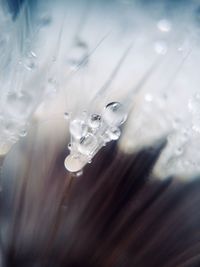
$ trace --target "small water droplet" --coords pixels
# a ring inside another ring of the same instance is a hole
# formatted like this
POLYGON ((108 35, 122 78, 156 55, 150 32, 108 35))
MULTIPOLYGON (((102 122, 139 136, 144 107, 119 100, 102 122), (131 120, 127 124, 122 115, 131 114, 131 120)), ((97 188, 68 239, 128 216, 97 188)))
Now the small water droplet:
POLYGON ((118 126, 122 124, 126 121, 127 117, 127 114, 125 110, 123 105, 121 103, 117 102, 112 102, 108 104, 107 104, 104 110, 103 114, 103 118, 108 125, 113 126, 118 126))
POLYGON ((78 65, 82 64, 86 65, 88 62, 88 46, 84 41, 78 40, 77 40, 75 44, 71 50, 69 56, 68 60, 67 60, 69 64, 73 69, 77 67, 78 65))
POLYGON ((57 94, 58 90, 58 84, 57 80, 53 78, 49 78, 48 81, 46 89, 46 92, 47 96, 52 97, 53 97, 57 94))
POLYGON ((92 114, 89 120, 89 125, 91 128, 95 128, 96 129, 100 127, 101 123, 101 116, 97 114, 92 114))
POLYGON ((36 65, 34 61, 30 59, 27 59, 25 63, 24 62, 24 66, 27 70, 31 71, 35 69, 36 67, 36 65))
POLYGON ((158 29, 163 32, 167 32, 171 31, 171 22, 170 21, 166 19, 163 19, 159 21, 157 25, 158 29))
POLYGON ((70 142, 68 145, 68 149, 71 151, 72 146, 70 142))
POLYGON ((118 140, 121 134, 121 132, 119 128, 112 128, 108 130, 107 133, 109 136, 111 140, 118 140))
POLYGON ((182 147, 178 147, 175 151, 175 155, 178 156, 179 156, 183 154, 183 148, 182 147))
POLYGON ((32 57, 36 58, 37 56, 35 52, 33 51, 30 52, 31 57, 32 57))
POLYGON ((26 129, 24 129, 20 131, 19 136, 24 137, 28 134, 27 133, 26 129))
POLYGON ((198 121, 193 120, 192 130, 198 133, 200 133, 200 117, 198 121))
POLYGON ((69 171, 72 172, 77 172, 81 170, 82 170, 82 169, 84 166, 86 162, 82 161, 80 157, 75 157, 71 155, 68 155, 65 160, 64 163, 65 168, 69 171))
POLYGON ((200 113, 200 94, 198 93, 197 93, 189 100, 188 104, 188 108, 189 110, 192 114, 196 114, 200 113))
POLYGON ((82 137, 78 146, 78 151, 84 155, 88 156, 92 156, 96 149, 97 149, 98 143, 98 142, 96 138, 93 134, 89 133, 86 136, 82 137))
POLYGON ((64 112, 64 119, 67 120, 69 119, 69 113, 68 112, 64 112))
POLYGON ((85 122, 85 121, 78 119, 73 119, 75 120, 71 121, 70 126, 70 132, 72 136, 76 139, 80 139, 86 135, 88 130, 88 128, 85 122))
POLYGON ((156 52, 157 53, 161 55, 165 55, 166 54, 168 50, 168 46, 166 42, 161 40, 156 42, 155 41, 154 48, 156 52))

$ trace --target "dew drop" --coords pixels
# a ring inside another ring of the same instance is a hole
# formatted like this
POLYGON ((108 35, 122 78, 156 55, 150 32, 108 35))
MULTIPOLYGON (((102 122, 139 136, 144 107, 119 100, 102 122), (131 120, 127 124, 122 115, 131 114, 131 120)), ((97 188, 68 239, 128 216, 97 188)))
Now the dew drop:
POLYGON ((73 47, 70 52, 68 60, 67 60, 70 66, 70 67, 75 68, 79 65, 84 63, 86 65, 88 62, 88 45, 84 42, 80 40, 78 40, 73 47))
POLYGON ((27 58, 26 60, 25 58, 24 66, 27 70, 32 71, 35 69, 36 69, 37 66, 35 62, 32 58, 27 58))
POLYGON ((198 133, 200 133, 200 115, 197 115, 193 118, 192 123, 192 130, 198 133))
POLYGON ((166 42, 161 40, 156 42, 155 41, 154 48, 156 53, 161 55, 165 55, 166 54, 168 50, 168 46, 166 42))
POLYGON ((167 32, 171 31, 171 22, 170 21, 166 19, 163 19, 159 21, 157 25, 158 29, 162 32, 167 32))
POLYGON ((33 51, 30 52, 30 56, 32 56, 34 58, 38 57, 37 56, 35 52, 33 51))
POLYGON ((107 133, 111 140, 118 140, 121 134, 121 132, 119 128, 112 128, 108 130, 107 133))
POLYGON ((57 94, 58 90, 58 85, 57 80, 53 78, 49 78, 48 81, 46 90, 46 94, 50 97, 53 97, 57 94))
POLYGON ((88 130, 88 128, 85 122, 85 121, 78 119, 73 119, 75 120, 71 121, 70 126, 70 132, 72 136, 76 139, 80 139, 86 135, 88 130))
POLYGON ((24 129, 19 132, 19 136, 24 137, 28 134, 27 133, 26 129, 24 129))
POLYGON ((69 119, 69 114, 70 113, 66 112, 64 114, 64 119, 67 120, 69 119))
POLYGON ((196 93, 195 96, 190 99, 188 103, 188 107, 189 111, 193 114, 200 114, 200 94, 198 93, 196 93))
POLYGON ((89 133, 87 135, 81 138, 80 143, 78 146, 78 151, 84 155, 88 156, 92 156, 96 149, 98 145, 98 142, 96 138, 93 134, 89 133))
POLYGON ((71 151, 72 146, 70 142, 68 145, 68 149, 71 151))
POLYGON ((178 156, 179 156, 183 154, 183 148, 181 147, 177 148, 175 151, 175 155, 178 156))
POLYGON ((118 126, 122 124, 126 121, 127 117, 127 114, 125 110, 123 105, 121 103, 117 102, 112 102, 108 104, 107 105, 104 110, 103 114, 103 118, 108 125, 113 126, 118 126))
POLYGON ((97 114, 92 114, 89 120, 89 126, 92 128, 96 129, 100 127, 101 125, 101 116, 97 114))
POLYGON ((65 160, 64 163, 65 168, 69 171, 72 172, 78 172, 83 168, 86 163, 87 162, 82 161, 80 157, 75 157, 71 155, 68 155, 65 160))

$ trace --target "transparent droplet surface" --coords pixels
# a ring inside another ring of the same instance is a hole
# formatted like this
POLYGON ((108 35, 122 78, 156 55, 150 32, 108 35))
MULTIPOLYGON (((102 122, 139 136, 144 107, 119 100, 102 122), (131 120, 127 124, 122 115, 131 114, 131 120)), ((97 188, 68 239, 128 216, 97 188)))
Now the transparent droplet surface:
POLYGON ((170 21, 166 19, 163 19, 159 21, 157 25, 158 29, 162 32, 167 32, 171 31, 171 22, 170 21))
POLYGON ((86 137, 81 138, 80 143, 78 146, 78 151, 84 155, 88 156, 92 156, 96 149, 98 145, 98 142, 96 138, 93 134, 89 133, 85 136, 86 137))
POLYGON ((154 47, 156 53, 161 55, 165 55, 166 54, 168 50, 168 46, 166 42, 162 40, 155 42, 154 47))
POLYGON ((71 121, 70 126, 70 132, 72 136, 76 139, 80 139, 86 135, 88 130, 88 127, 84 120, 78 119, 73 119, 75 120, 71 121))
POLYGON ((110 139, 113 140, 118 140, 121 134, 121 132, 119 128, 112 128, 108 130, 107 133, 110 139))
POLYGON ((126 121, 127 117, 127 112, 126 112, 124 107, 121 103, 117 102, 110 102, 105 108, 103 114, 103 118, 108 125, 113 126, 118 126, 122 124, 126 121))
POLYGON ((100 127, 101 125, 101 116, 97 114, 92 114, 89 120, 89 125, 90 127, 95 129, 100 127))

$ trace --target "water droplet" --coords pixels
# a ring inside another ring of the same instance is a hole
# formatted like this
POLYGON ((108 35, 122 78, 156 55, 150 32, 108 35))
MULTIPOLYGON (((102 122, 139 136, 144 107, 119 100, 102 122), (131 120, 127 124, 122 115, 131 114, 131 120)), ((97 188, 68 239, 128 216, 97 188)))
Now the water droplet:
POLYGON ((70 126, 70 132, 72 136, 76 139, 80 139, 86 135, 88 130, 88 128, 85 122, 85 121, 78 119, 73 119, 75 120, 71 121, 70 126))
POLYGON ((97 114, 92 114, 89 120, 89 125, 91 128, 95 128, 96 129, 100 127, 101 123, 101 116, 97 114))
POLYGON ((107 133, 109 136, 111 140, 118 140, 121 134, 121 132, 119 128, 112 128, 108 130, 107 133))
POLYGON ((32 71, 37 67, 37 66, 34 60, 32 59, 34 58, 32 58, 28 57, 30 58, 26 58, 24 62, 24 66, 27 70, 32 71))
POLYGON ((166 54, 168 50, 168 46, 166 42, 161 40, 156 42, 155 41, 154 48, 156 52, 157 53, 161 55, 165 55, 166 54))
POLYGON ((58 84, 57 80, 53 78, 49 78, 48 81, 46 90, 45 90, 47 95, 50 97, 53 97, 57 94, 58 90, 58 84))
POLYGON ((90 133, 87 134, 87 135, 81 138, 80 143, 78 146, 78 151, 84 155, 88 156, 92 156, 95 151, 96 150, 98 146, 98 142, 95 136, 90 133))
POLYGON ((183 153, 183 148, 182 147, 178 147, 175 152, 175 155, 178 156, 182 155, 183 153))
POLYGON ((24 137, 28 134, 27 133, 26 129, 24 129, 19 132, 19 136, 24 137))
POLYGON ((194 96, 194 97, 191 98, 188 103, 188 107, 189 111, 193 114, 200 114, 200 94, 198 93, 197 92, 194 96))
POLYGON ((68 149, 71 151, 72 146, 70 142, 68 145, 68 149))
POLYGON ((64 119, 67 120, 69 119, 69 114, 70 113, 66 112, 64 114, 64 119))
POLYGON ((73 47, 70 52, 68 60, 69 65, 73 68, 75 68, 79 65, 84 63, 85 66, 88 62, 88 46, 84 41, 78 40, 73 47))
POLYGON ((34 58, 38 57, 37 56, 35 52, 31 51, 30 53, 30 57, 31 56, 34 58))
POLYGON ((109 133, 108 135, 108 131, 106 131, 102 136, 104 142, 103 146, 107 145, 105 144, 111 141, 112 139, 111 140, 109 133))
POLYGON ((200 115, 193 117, 192 122, 192 130, 198 133, 200 133, 200 115))
POLYGON ((11 147, 11 144, 7 142, 1 142, 0 145, 0 155, 3 156, 1 155, 6 155, 9 151, 11 147))
POLYGON ((125 110, 123 105, 121 103, 117 102, 112 102, 108 104, 107 105, 104 110, 103 114, 103 118, 108 125, 113 126, 118 126, 122 124, 126 121, 127 117, 127 114, 125 110))
POLYGON ((69 171, 72 172, 78 172, 83 168, 86 163, 87 162, 83 161, 80 157, 75 157, 71 155, 68 155, 65 160, 64 163, 65 168, 69 171))
POLYGON ((170 21, 166 19, 163 19, 159 21, 157 25, 158 29, 163 32, 169 32, 171 29, 171 25, 170 21))

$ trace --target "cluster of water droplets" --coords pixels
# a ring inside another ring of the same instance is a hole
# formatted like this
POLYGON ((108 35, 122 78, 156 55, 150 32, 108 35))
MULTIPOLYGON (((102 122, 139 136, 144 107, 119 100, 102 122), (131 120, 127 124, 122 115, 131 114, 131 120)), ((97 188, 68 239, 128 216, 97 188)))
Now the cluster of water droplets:
POLYGON ((157 54, 164 55, 168 52, 168 45, 166 39, 166 35, 170 33, 172 26, 170 21, 166 19, 162 19, 158 21, 157 26, 157 27, 159 31, 162 35, 162 38, 161 38, 154 43, 154 49, 157 54))
POLYGON ((93 113, 93 114, 84 113, 82 117, 71 120, 69 128, 70 132, 71 140, 70 144, 68 146, 70 153, 66 158, 64 163, 67 170, 73 172, 77 172, 81 170, 87 163, 90 163, 95 154, 104 146, 109 142, 113 140, 118 140, 121 134, 120 126, 126 121, 127 117, 127 113, 124 107, 121 103, 117 102, 112 102, 107 104, 100 114, 93 113))
POLYGON ((188 105, 189 111, 191 112, 192 116, 192 129, 196 132, 200 134, 200 93, 197 93, 189 100, 188 105))

